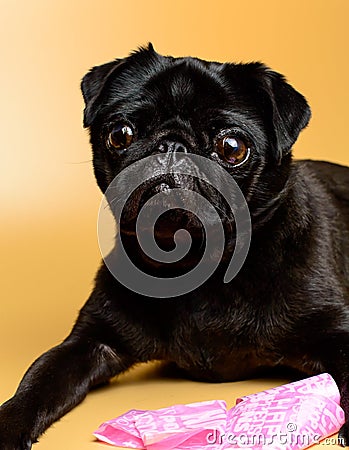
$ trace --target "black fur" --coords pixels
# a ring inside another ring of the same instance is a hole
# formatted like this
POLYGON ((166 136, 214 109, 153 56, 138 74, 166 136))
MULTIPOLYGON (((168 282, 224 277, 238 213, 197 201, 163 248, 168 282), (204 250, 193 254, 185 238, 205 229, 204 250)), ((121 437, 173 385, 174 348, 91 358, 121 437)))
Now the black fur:
MULTIPOLYGON (((305 99, 288 84, 283 77, 261 64, 218 64, 191 58, 172 58, 158 55, 150 45, 123 59, 93 68, 82 80, 82 89, 86 105, 83 123, 90 129, 97 183, 103 192, 115 176, 132 163, 151 154, 159 154, 159 164, 164 162, 170 147, 211 158, 214 139, 222 130, 234 127, 250 142, 251 157, 239 167, 226 169, 238 183, 248 202, 253 228, 251 246, 246 260, 238 275, 228 284, 223 284, 223 277, 232 247, 228 244, 220 265, 211 278, 195 291, 178 298, 156 299, 142 296, 127 289, 114 278, 103 263, 96 277, 95 287, 70 334, 63 343, 44 354, 27 371, 14 397, 0 407, 0 450, 28 450, 46 428, 80 402, 92 387, 105 382, 139 362, 158 360, 171 362, 193 378, 208 381, 236 380, 261 374, 267 369, 285 366, 309 374, 330 372, 340 387, 342 405, 349 420, 349 169, 335 164, 313 161, 292 161, 291 147, 310 119, 310 110, 305 99), (106 145, 108 129, 120 118, 133 126, 136 131, 135 141, 128 150, 117 156, 106 145)), ((149 273, 170 276, 181 273, 184 266, 172 263, 169 269, 146 259, 136 244, 132 228, 140 203, 140 195, 128 203, 120 233, 138 265, 149 273)), ((204 183, 184 176, 175 180, 169 176, 165 181, 169 186, 206 192, 207 199, 221 211, 228 241, 234 242, 234 226, 222 198, 204 183)), ((167 229, 174 221, 162 222, 157 234, 161 246, 168 247, 167 229)), ((186 268, 196 262, 195 257, 200 248, 194 241, 190 258, 183 263, 186 268)), ((194 219, 186 217, 187 228, 194 234, 200 230, 194 219)), ((349 421, 340 432, 349 444, 349 421)), ((183 214, 174 219, 175 226, 182 226, 183 214)), ((163 182, 154 176, 147 187, 163 182)), ((156 175, 157 166, 149 168, 149 177, 156 175)))

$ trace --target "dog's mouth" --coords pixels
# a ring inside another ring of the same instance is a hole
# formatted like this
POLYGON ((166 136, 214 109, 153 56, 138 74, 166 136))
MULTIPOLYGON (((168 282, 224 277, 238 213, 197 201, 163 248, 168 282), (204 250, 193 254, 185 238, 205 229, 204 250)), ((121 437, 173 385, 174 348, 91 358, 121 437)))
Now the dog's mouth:
POLYGON ((173 250, 178 246, 186 246, 190 241, 190 249, 187 259, 189 261, 200 259, 203 253, 208 238, 213 244, 221 239, 219 229, 223 229, 226 237, 233 234, 232 230, 234 225, 229 216, 221 217, 222 205, 217 197, 208 192, 207 186, 200 185, 186 184, 184 188, 169 178, 158 180, 147 186, 142 186, 133 192, 124 206, 121 216, 119 232, 123 241, 127 240, 129 249, 131 249, 133 254, 137 253, 138 246, 140 241, 147 242, 154 241, 160 249, 168 252, 173 250), (198 196, 204 197, 206 202, 210 204, 211 208, 204 208, 198 200, 198 196))
MULTIPOLYGON (((179 230, 186 230, 194 240, 203 240, 205 235, 204 226, 196 214, 192 212, 193 206, 189 204, 185 194, 176 188, 171 188, 168 183, 162 182, 146 189, 140 193, 134 192, 134 198, 130 197, 124 208, 120 223, 120 233, 129 236, 145 235, 153 233, 156 241, 162 248, 170 250, 174 243, 174 235, 179 230)), ((184 235, 177 233, 176 238, 179 243, 184 235)))

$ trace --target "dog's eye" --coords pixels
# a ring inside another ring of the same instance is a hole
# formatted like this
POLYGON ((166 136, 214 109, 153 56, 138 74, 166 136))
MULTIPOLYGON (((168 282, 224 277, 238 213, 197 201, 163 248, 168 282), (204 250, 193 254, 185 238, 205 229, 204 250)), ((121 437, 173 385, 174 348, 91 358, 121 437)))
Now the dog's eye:
POLYGON ((128 148, 132 143, 134 134, 132 128, 128 125, 124 123, 117 123, 113 128, 109 134, 108 139, 108 144, 109 148, 113 148, 118 150, 122 150, 128 148))
POLYGON ((233 136, 226 136, 219 138, 216 142, 216 149, 219 156, 223 161, 232 165, 237 165, 243 162, 248 158, 249 154, 249 148, 245 142, 241 138, 231 135, 233 136))

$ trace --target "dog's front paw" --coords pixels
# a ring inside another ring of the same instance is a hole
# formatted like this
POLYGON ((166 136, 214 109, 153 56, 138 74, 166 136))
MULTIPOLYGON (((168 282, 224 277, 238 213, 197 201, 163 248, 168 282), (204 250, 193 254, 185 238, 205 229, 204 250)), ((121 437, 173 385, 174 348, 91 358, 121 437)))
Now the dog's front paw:
POLYGON ((345 447, 349 446, 349 422, 347 421, 340 429, 338 436, 338 443, 340 446, 345 447))
POLYGON ((21 418, 21 408, 16 405, 16 402, 9 401, 0 406, 0 450, 31 450, 33 441, 31 438, 30 433, 25 431, 25 424, 22 416, 21 418))
POLYGON ((3 450, 31 450, 32 448, 32 443, 30 439, 26 436, 12 432, 11 434, 7 433, 2 433, 1 426, 0 427, 0 449, 3 450))

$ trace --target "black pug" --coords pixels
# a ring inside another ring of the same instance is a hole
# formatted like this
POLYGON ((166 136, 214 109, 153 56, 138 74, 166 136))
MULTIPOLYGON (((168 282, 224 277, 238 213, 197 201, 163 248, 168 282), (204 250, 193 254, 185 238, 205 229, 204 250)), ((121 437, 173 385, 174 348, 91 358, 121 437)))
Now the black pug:
POLYGON ((149 274, 173 277, 191 269, 202 253, 203 230, 197 221, 181 208, 160 218, 154 231, 158 246, 167 251, 172 249, 174 231, 183 227, 192 234, 192 247, 182 262, 161 264, 146 257, 139 247, 135 232, 135 220, 143 202, 155 193, 176 188, 194 190, 206 196, 220 214, 228 244, 217 269, 207 281, 191 293, 171 298, 153 298, 137 293, 118 282, 103 263, 97 275, 94 290, 83 308, 71 333, 63 342, 40 357, 27 371, 14 396, 0 407, 0 450, 27 450, 50 425, 83 400, 90 389, 109 380, 137 363, 155 360, 169 362, 195 379, 216 382, 237 380, 261 374, 263 370, 283 366, 298 370, 308 375, 329 372, 338 384, 347 420, 340 432, 344 445, 349 443, 349 169, 335 164, 313 161, 292 161, 291 147, 310 118, 310 109, 305 99, 287 83, 282 76, 260 63, 240 64, 223 64, 192 58, 161 57, 150 45, 128 56, 94 68, 82 80, 82 90, 85 102, 84 125, 90 129, 95 176, 103 193, 115 176, 131 164, 149 155, 157 155, 157 165, 176 164, 176 154, 191 153, 203 156, 223 168, 238 184, 247 200, 252 220, 252 237, 249 252, 242 269, 232 281, 225 284, 222 280, 234 246, 234 217, 230 215, 225 200, 199 178, 182 175, 157 176, 156 164, 149 167, 148 181, 129 200, 125 207, 118 236, 138 266, 149 274))

